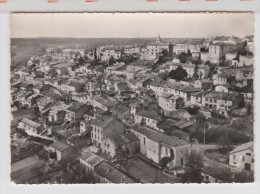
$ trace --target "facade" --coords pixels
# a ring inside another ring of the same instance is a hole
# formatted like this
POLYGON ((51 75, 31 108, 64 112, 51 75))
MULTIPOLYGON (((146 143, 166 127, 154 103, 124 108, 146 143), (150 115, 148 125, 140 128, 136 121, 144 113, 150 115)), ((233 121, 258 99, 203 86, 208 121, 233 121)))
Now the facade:
POLYGON ((65 119, 70 121, 74 121, 79 120, 84 118, 84 116, 85 112, 90 111, 88 110, 92 108, 92 106, 85 104, 80 103, 78 102, 74 102, 76 103, 72 103, 72 105, 68 108, 66 110, 66 115, 65 119))
POLYGON ((253 143, 255 142, 247 142, 249 143, 242 144, 239 146, 238 146, 231 151, 229 157, 229 165, 230 165, 242 170, 254 170, 254 152, 253 143))
POLYGON ((73 157, 73 151, 71 147, 67 144, 64 143, 60 141, 56 141, 48 147, 47 150, 49 153, 50 160, 51 159, 56 159, 58 161, 63 161, 68 159, 72 159, 73 157), (51 157, 51 153, 52 154, 54 153, 55 157, 51 157))
POLYGON ((97 146, 100 147, 104 139, 119 134, 123 134, 125 130, 124 124, 122 123, 118 120, 111 117, 105 116, 100 116, 100 117, 92 121, 91 126, 92 126, 91 137, 92 143, 97 146))
POLYGON ((147 126, 157 130, 159 130, 157 126, 158 122, 158 113, 154 111, 148 111, 144 110, 144 111, 137 112, 134 117, 135 123, 141 124, 143 123, 147 126))
POLYGON ((209 59, 211 63, 217 63, 217 64, 225 60, 225 54, 228 53, 236 51, 238 48, 242 47, 243 42, 242 41, 235 37, 218 37, 212 41, 209 46, 209 59))
POLYGON ((174 95, 170 94, 165 94, 159 97, 159 106, 165 111, 173 111, 177 109, 182 108, 184 106, 184 102, 183 99, 179 97, 175 97, 174 95))
POLYGON ((119 157, 123 157, 128 158, 135 155, 135 154, 139 153, 139 140, 134 134, 130 132, 130 133, 116 135, 108 138, 104 139, 101 145, 102 152, 112 157, 119 155, 119 157))
POLYGON ((28 133, 37 134, 38 134, 44 131, 44 128, 42 124, 41 126, 41 124, 27 118, 23 118, 19 124, 18 123, 18 127, 23 129, 27 131, 28 133))
POLYGON ((172 160, 168 166, 168 168, 172 169, 176 167, 180 167, 184 165, 187 161, 190 149, 190 143, 185 140, 181 140, 177 138, 169 136, 163 133, 156 131, 152 130, 142 126, 143 127, 138 127, 134 129, 130 129, 137 137, 140 141, 140 153, 147 158, 156 163, 159 164, 162 158, 167 157, 174 156, 172 160))

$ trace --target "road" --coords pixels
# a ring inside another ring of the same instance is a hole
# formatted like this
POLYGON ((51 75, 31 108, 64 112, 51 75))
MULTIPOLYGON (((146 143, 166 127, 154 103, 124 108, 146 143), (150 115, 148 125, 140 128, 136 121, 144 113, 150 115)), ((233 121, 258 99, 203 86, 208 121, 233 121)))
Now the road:
POLYGON ((192 151, 195 151, 198 155, 202 155, 200 156, 202 157, 204 166, 217 167, 222 167, 223 165, 223 164, 208 157, 204 154, 206 150, 211 149, 216 149, 222 147, 218 145, 211 145, 205 144, 207 145, 201 144, 196 144, 198 145, 193 145, 192 147, 192 151))

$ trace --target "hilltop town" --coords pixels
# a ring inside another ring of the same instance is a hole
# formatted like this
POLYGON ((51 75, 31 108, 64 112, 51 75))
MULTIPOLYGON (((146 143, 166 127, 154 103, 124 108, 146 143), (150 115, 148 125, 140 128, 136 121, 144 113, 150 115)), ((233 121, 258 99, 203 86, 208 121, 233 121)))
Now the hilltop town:
POLYGON ((193 39, 177 42, 162 38, 159 36, 146 43, 137 42, 130 45, 104 45, 89 49, 81 47, 75 48, 47 47, 38 55, 31 56, 26 65, 22 65, 18 68, 13 68, 11 74, 11 109, 12 113, 11 130, 11 180, 18 184, 25 183, 36 184, 49 183, 203 183, 254 182, 254 152, 253 145, 254 93, 253 89, 254 71, 254 48, 253 35, 240 38, 233 36, 222 36, 200 39, 193 39))

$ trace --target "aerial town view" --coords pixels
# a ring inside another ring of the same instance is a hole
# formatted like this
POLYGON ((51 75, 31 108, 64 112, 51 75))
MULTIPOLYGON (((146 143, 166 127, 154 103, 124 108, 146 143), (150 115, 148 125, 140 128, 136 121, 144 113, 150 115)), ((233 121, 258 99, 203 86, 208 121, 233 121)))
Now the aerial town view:
POLYGON ((239 183, 254 182, 254 93, 253 89, 254 71, 254 45, 253 18, 250 13, 217 14, 195 13, 163 14, 157 17, 157 14, 80 14, 12 14, 11 38, 11 78, 10 82, 11 100, 11 180, 17 184, 44 184, 151 183, 239 183))

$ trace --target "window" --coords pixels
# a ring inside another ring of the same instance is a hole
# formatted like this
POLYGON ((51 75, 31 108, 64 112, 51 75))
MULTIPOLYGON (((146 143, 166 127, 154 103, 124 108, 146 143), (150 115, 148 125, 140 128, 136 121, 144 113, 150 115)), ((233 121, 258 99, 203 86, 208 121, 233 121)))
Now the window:
POLYGON ((146 140, 144 136, 143 140, 144 146, 146 144, 146 140))
POLYGON ((236 159, 236 155, 233 155, 233 159, 236 159))
POLYGON ((242 160, 243 161, 245 161, 245 157, 243 155, 242 160))
POLYGON ((184 166, 184 161, 182 157, 180 162, 182 166, 183 164, 184 166))
POLYGON ((251 156, 251 153, 246 153, 247 156, 251 156))
POLYGON ((169 149, 165 148, 165 153, 167 157, 168 155, 168 150, 169 149))

